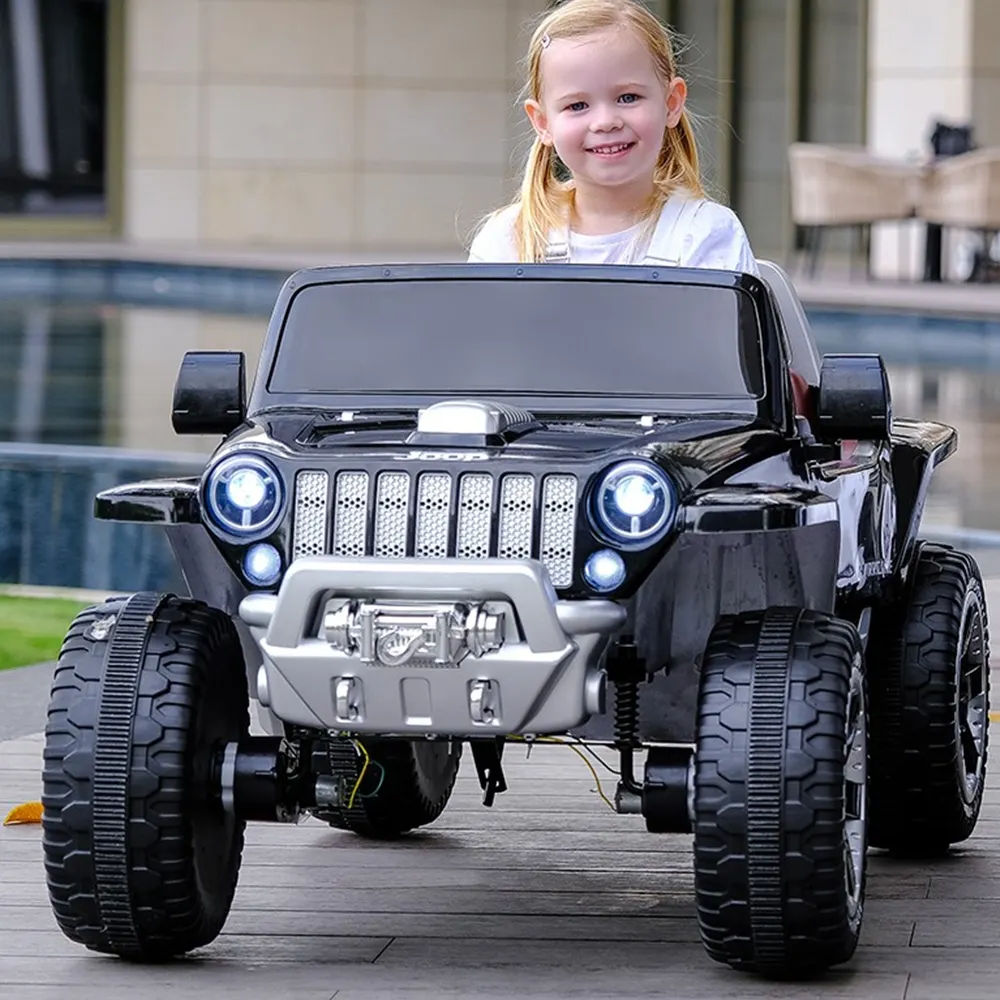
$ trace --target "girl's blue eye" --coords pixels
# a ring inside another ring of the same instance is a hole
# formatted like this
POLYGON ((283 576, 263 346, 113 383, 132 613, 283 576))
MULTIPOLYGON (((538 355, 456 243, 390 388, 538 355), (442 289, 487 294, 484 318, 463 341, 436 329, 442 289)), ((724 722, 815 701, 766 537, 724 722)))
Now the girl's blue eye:
POLYGON ((568 110, 575 111, 581 110, 587 105, 582 101, 578 101, 574 102, 568 106, 568 110))
POLYGON ((621 96, 620 100, 626 103, 632 103, 638 100, 639 96, 633 93, 629 93, 621 96))

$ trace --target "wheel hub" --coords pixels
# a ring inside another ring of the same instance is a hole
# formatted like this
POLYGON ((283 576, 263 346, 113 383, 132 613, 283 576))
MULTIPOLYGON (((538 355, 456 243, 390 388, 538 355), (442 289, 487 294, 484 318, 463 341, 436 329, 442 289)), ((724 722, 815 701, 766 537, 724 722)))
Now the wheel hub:
POLYGON ((855 662, 851 674, 846 727, 844 787, 844 857, 849 911, 852 922, 860 918, 867 837, 868 808, 867 803, 868 757, 867 713, 864 683, 859 657, 855 662))
POLYGON ((988 671, 982 607, 978 594, 972 591, 967 594, 957 646, 956 677, 957 697, 956 722, 959 752, 958 761, 962 794, 967 804, 975 801, 983 781, 988 719, 987 699, 988 671))

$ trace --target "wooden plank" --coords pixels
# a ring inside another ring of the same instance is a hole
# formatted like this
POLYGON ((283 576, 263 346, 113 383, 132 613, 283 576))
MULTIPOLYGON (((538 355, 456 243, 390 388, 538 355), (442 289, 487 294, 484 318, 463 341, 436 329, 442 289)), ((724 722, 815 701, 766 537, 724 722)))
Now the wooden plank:
MULTIPOLYGON (((693 943, 700 940, 691 903, 668 900, 658 907, 655 915, 605 915, 572 911, 539 916, 528 913, 511 915, 482 913, 471 922, 467 914, 452 914, 444 906, 415 913, 399 913, 368 908, 350 913, 339 913, 326 908, 319 912, 269 908, 263 911, 235 910, 226 923, 226 934, 268 934, 324 938, 349 936, 407 938, 457 938, 468 932, 472 923, 477 934, 499 942, 525 939, 544 939, 554 943, 565 941, 656 941, 666 943, 693 943)), ((56 929, 53 916, 47 909, 35 906, 1 906, 0 911, 0 934, 56 929)), ((906 947, 913 931, 913 921, 906 917, 882 919, 876 914, 866 918, 866 939, 876 944, 906 947)))
MULTIPOLYGON (((526 996, 564 1000, 570 994, 566 983, 578 977, 573 968, 556 961, 541 968, 504 968, 501 976, 485 976, 482 967, 450 968, 444 976, 438 964, 406 965, 338 963, 262 965, 253 970, 219 967, 214 974, 196 967, 186 976, 172 967, 139 969, 114 961, 80 963, 65 959, 31 963, 20 960, 0 973, 0 983, 16 988, 21 997, 22 982, 32 976, 35 985, 62 988, 75 997, 105 997, 109 1000, 144 995, 177 997, 175 983, 192 988, 198 978, 204 983, 201 996, 236 995, 239 990, 252 997, 299 996, 334 998, 349 996, 372 998, 430 996, 454 998, 526 996)), ((661 997, 715 1000, 723 991, 732 994, 734 975, 715 967, 708 970, 680 969, 670 978, 670 992, 665 994, 662 970, 635 971, 615 965, 601 969, 586 969, 587 995, 612 998, 661 997)), ((875 973, 863 981, 844 973, 830 976, 830 989, 822 991, 828 1000, 901 1000, 907 977, 898 973, 875 973)), ((775 997, 775 984, 742 976, 739 996, 759 1000, 775 997)), ((793 995, 782 989, 782 997, 793 995)))

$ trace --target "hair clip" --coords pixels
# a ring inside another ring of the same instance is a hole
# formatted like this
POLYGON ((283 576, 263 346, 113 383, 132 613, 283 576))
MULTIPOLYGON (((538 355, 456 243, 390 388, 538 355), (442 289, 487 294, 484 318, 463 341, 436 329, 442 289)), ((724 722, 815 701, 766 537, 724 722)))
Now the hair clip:
POLYGON ((542 35, 540 42, 543 49, 548 48, 551 43, 551 39, 548 33, 542 35))

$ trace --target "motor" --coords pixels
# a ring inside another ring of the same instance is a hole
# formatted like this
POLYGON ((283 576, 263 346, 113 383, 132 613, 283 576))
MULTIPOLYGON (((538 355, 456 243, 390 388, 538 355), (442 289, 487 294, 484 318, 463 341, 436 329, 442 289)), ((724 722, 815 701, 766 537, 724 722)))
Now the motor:
POLYGON ((230 742, 216 752, 213 759, 212 784, 216 797, 226 812, 243 820, 286 823, 297 822, 302 809, 316 806, 316 784, 308 764, 308 757, 299 743, 280 737, 248 736, 238 742, 230 742))

